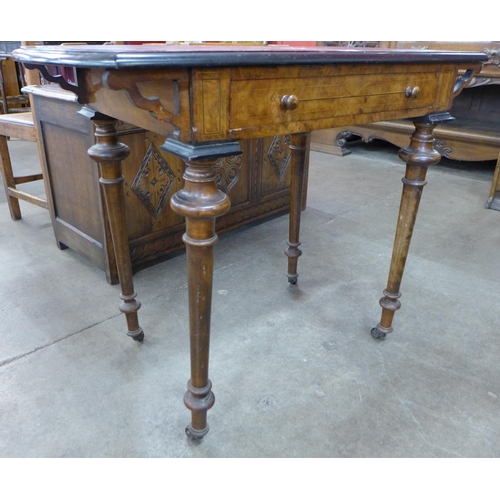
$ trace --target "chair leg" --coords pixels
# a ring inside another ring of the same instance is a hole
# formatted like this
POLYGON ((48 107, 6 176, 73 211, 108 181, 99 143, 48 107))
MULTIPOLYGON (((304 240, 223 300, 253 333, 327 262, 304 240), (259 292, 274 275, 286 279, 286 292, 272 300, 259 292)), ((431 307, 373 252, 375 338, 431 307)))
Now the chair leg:
POLYGON ((500 155, 499 155, 494 174, 489 197, 484 207, 487 208, 500 211, 500 155))
POLYGON ((0 173, 1 171, 7 201, 12 219, 14 220, 18 220, 22 219, 19 202, 18 199, 10 195, 9 188, 16 188, 15 178, 13 174, 7 140, 6 136, 0 135, 0 173))

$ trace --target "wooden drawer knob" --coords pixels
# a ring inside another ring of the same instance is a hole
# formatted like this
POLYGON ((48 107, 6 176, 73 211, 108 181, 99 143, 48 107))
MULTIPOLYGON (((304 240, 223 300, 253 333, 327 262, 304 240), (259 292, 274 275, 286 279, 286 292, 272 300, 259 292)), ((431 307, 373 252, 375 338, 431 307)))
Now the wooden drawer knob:
POLYGON ((286 109, 289 110, 293 110, 297 108, 299 103, 297 96, 293 95, 284 95, 281 99, 281 106, 286 109))
POLYGON ((420 88, 417 86, 413 87, 407 87, 405 91, 405 96, 409 98, 417 98, 420 93, 420 88))

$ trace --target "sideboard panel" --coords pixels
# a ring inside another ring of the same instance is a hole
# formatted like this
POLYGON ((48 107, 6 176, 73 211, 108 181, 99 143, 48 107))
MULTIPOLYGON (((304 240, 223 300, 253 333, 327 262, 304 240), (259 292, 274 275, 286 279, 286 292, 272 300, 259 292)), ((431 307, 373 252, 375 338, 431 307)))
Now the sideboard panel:
MULTIPOLYGON (((92 122, 78 112, 82 107, 60 90, 53 91, 48 87, 33 93, 37 125, 39 129, 44 175, 47 180, 49 204, 57 245, 61 248, 70 247, 104 270, 110 284, 118 281, 108 223, 99 181, 98 166, 88 157, 87 150, 94 143, 92 122)), ((170 197, 183 186, 184 163, 179 158, 164 151, 161 147, 166 138, 158 134, 120 122, 119 127, 119 141, 130 147, 131 153, 122 163, 129 243, 133 268, 137 270, 146 263, 156 261, 184 247, 182 238, 185 228, 183 218, 173 212, 170 207, 170 197)), ((229 194, 232 204, 228 213, 218 219, 216 225, 219 233, 274 215, 287 212, 289 207, 289 136, 276 136, 267 138, 241 141, 242 155, 219 159, 215 166, 219 188, 229 194)))

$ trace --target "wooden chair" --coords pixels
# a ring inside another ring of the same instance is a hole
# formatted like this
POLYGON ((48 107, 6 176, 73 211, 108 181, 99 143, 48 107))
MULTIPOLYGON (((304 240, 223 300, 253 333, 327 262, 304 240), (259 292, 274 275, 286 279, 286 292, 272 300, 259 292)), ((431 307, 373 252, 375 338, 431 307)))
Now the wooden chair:
POLYGON ((13 220, 19 220, 22 218, 19 204, 19 199, 39 206, 48 209, 48 205, 47 200, 22 191, 17 188, 17 185, 44 179, 42 173, 24 176, 15 176, 13 172, 8 145, 8 139, 13 138, 33 142, 37 141, 36 133, 32 113, 26 112, 24 113, 8 114, 0 115, 0 171, 2 176, 4 187, 11 216, 13 220))
MULTIPOLYGON (((7 200, 12 219, 19 220, 22 218, 19 204, 19 200, 25 201, 47 209, 48 209, 48 203, 46 199, 21 191, 17 186, 22 184, 40 180, 43 180, 43 174, 39 173, 31 175, 19 176, 14 175, 9 151, 8 142, 9 138, 13 138, 33 142, 38 142, 38 136, 32 111, 26 112, 11 114, 0 114, 0 172, 2 177, 7 200)), ((39 73, 35 70, 26 70, 23 79, 29 85, 41 85, 39 73)), ((25 41, 21 45, 34 45, 35 42, 25 41)), ((29 104, 32 110, 31 96, 26 96, 29 104)))

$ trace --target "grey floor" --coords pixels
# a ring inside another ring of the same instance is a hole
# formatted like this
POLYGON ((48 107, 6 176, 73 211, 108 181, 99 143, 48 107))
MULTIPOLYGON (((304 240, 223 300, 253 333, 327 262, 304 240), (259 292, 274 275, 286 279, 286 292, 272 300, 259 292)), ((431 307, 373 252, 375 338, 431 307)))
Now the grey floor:
MULTIPOLYGON (((391 145, 358 145, 344 158, 311 152, 308 206, 303 218, 299 285, 287 285, 285 251, 287 216, 279 217, 222 236, 216 248, 210 375, 217 403, 209 413, 210 432, 200 443, 187 440, 183 430, 191 417, 182 400, 189 373, 187 306, 184 254, 136 273, 135 283, 142 306, 139 317, 147 337, 141 345, 125 336, 125 318, 118 312, 118 288, 107 285, 103 273, 71 250, 61 251, 56 248, 48 211, 22 202, 23 220, 12 222, 2 189, 0 196, 0 328, 0 457, 500 457, 500 337, 498 315, 500 299, 500 212, 484 209, 493 173, 493 165, 449 162, 430 168, 403 282, 402 306, 394 321, 395 331, 383 342, 372 340, 369 330, 378 322, 381 310, 378 302, 387 279, 404 166, 391 145)), ((11 140, 11 155, 20 172, 37 163, 36 145, 11 140)), ((28 188, 41 193, 41 185, 28 188)))

